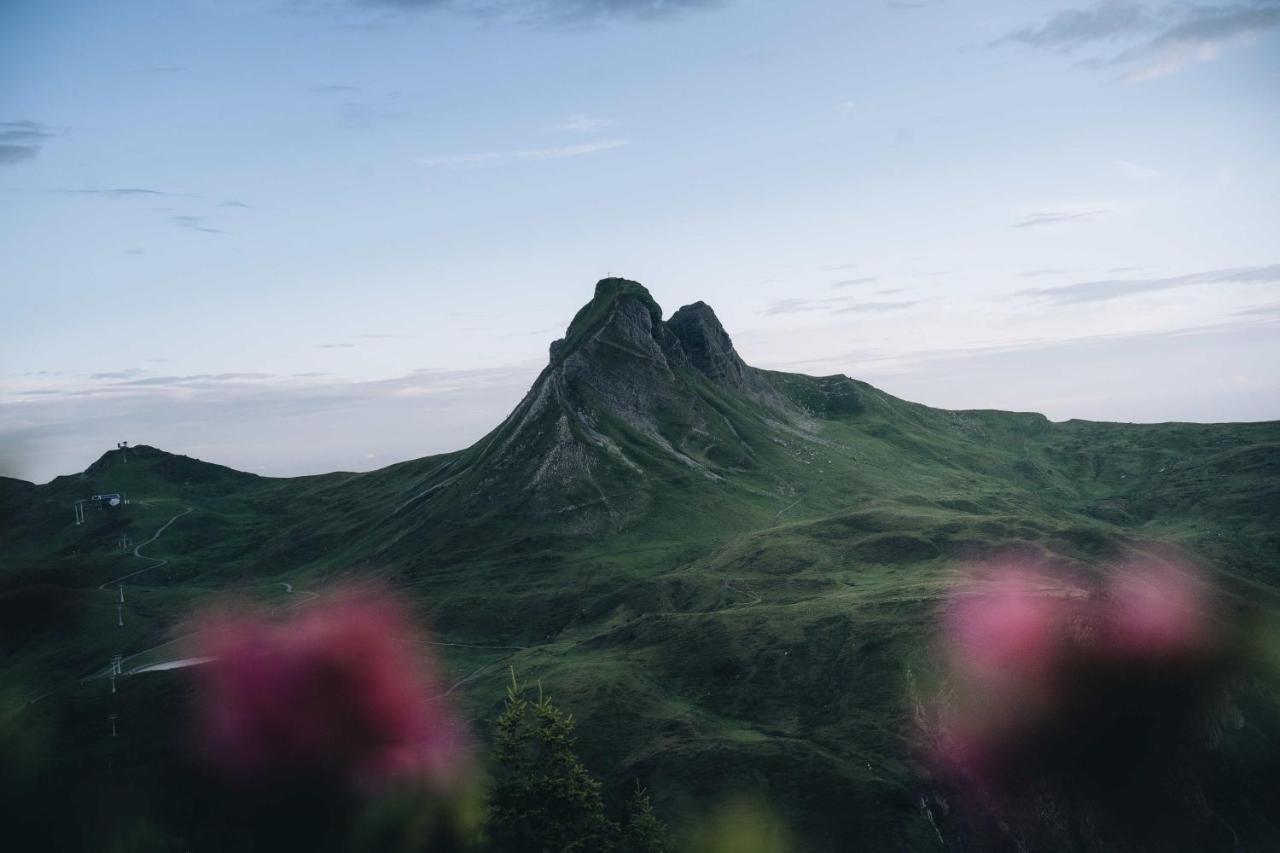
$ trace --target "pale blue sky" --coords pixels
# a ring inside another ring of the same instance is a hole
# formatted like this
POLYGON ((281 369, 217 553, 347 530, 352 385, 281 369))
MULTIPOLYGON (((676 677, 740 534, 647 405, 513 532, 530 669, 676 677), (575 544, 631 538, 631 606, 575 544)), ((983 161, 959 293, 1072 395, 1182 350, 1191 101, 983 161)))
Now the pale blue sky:
POLYGON ((547 347, 606 273, 642 280, 668 312, 699 298, 713 304, 749 363, 810 373, 844 372, 928 405, 1039 410, 1056 419, 1253 420, 1280 416, 1280 1, 1220 0, 1217 5, 1108 2, 764 2, 760 0, 122 0, 117 3, 11 0, 0 6, 0 281, 5 307, 0 345, 0 469, 37 480, 80 469, 116 441, 129 439, 272 475, 364 468, 467 445, 506 415, 545 361, 547 347))

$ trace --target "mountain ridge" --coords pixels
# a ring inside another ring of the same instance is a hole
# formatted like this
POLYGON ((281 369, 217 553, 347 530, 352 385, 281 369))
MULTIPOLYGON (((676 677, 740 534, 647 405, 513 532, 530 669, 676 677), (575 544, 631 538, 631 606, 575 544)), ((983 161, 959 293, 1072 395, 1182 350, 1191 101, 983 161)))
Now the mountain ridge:
MULTIPOLYGON (((1147 428, 1185 425, 1192 428, 1245 424, 1271 424, 1277 421, 1217 422, 1171 421, 1152 422, 1102 421, 1072 417, 1057 422, 1037 411, 984 408, 941 409, 892 397, 879 389, 843 373, 815 376, 747 366, 711 306, 701 300, 682 306, 663 321, 661 307, 643 285, 630 279, 611 277, 596 282, 594 297, 573 316, 563 337, 551 341, 548 362, 524 397, 528 397, 536 390, 543 378, 579 349, 583 341, 605 330, 614 319, 612 310, 619 301, 636 300, 649 315, 665 357, 674 360, 677 366, 691 366, 712 382, 739 390, 749 390, 783 398, 803 414, 826 416, 855 414, 865 408, 865 396, 885 397, 903 405, 961 416, 968 414, 990 414, 1026 418, 1045 425, 1092 424, 1147 428)), ((157 452, 183 459, 189 459, 248 476, 264 476, 143 444, 128 448, 125 453, 157 452)), ((119 448, 104 453, 82 472, 59 475, 53 481, 100 472, 123 456, 119 448)), ((476 448, 502 427, 502 422, 493 431, 470 446, 434 455, 438 457, 460 454, 476 448)), ((334 476, 355 473, 346 471, 326 471, 303 475, 267 477, 273 479, 334 476)), ((5 476, 0 479, 39 485, 23 479, 5 476)), ((415 461, 407 458, 388 467, 415 461)))

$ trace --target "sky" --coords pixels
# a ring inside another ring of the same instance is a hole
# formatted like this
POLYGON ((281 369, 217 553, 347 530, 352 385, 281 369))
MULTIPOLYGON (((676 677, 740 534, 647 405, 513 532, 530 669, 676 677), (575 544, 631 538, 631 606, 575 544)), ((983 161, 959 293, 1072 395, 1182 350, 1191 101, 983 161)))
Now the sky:
POLYGON ((548 347, 606 274, 642 281, 668 313, 697 299, 712 304, 748 364, 811 374, 843 373, 929 406, 1040 411, 1054 419, 1237 421, 1280 417, 1280 0, 1193 2, 888 0, 117 0, 4 0, 0 13, 0 473, 40 482, 82 469, 122 439, 273 476, 364 469, 466 446, 501 422, 546 363, 548 347))

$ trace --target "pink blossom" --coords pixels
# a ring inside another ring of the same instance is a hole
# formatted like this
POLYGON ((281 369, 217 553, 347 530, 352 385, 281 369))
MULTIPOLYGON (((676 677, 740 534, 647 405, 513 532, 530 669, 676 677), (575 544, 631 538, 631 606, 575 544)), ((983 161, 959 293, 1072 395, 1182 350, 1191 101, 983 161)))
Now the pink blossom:
POLYGON ((993 572, 979 577, 973 588, 956 593, 947 611, 945 627, 946 648, 954 666, 967 677, 989 682, 1006 683, 1042 678, 1063 644, 1068 608, 1059 591, 1046 583, 1045 578, 1026 568, 1004 565, 993 572))
POLYGON ((945 701, 935 710, 938 723, 928 752, 941 772, 964 779, 969 793, 988 805, 1028 789, 1024 782, 1072 785, 1078 791, 1110 790, 1116 779, 1147 777, 1188 741, 1186 731, 1197 723, 1225 668, 1204 585, 1184 568, 1149 559, 1116 566, 1101 584, 1067 584, 1036 565, 1003 564, 984 570, 954 592, 944 612, 940 639, 947 664, 945 701))
POLYGON ((1206 602, 1203 585, 1189 574, 1164 563, 1149 562, 1128 565, 1113 577, 1108 587, 1105 608, 1101 617, 1107 652, 1134 657, 1155 657, 1193 653, 1205 644, 1208 627, 1205 621, 1206 602))
POLYGON ((401 778, 446 783, 461 773, 467 757, 462 732, 442 693, 431 658, 425 654, 407 612, 389 599, 366 594, 338 593, 279 622, 264 616, 206 615, 195 652, 214 660, 201 669, 200 714, 202 740, 211 761, 239 778, 252 780, 336 778, 361 789, 401 778))

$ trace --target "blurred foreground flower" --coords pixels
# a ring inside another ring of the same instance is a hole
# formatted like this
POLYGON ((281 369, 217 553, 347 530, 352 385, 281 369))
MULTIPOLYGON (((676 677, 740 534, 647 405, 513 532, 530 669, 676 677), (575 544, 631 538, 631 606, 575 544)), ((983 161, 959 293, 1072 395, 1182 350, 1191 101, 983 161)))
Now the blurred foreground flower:
POLYGON ((1193 755, 1214 732, 1213 716, 1235 663, 1235 651, 1213 616, 1210 589, 1187 568, 1146 557, 1119 567, 1102 583, 1060 577, 1033 565, 1003 564, 986 569, 954 592, 943 614, 941 644, 947 671, 945 697, 938 710, 931 751, 939 776, 950 780, 958 795, 993 815, 1002 827, 1021 812, 1046 831, 1062 831, 1073 819, 1088 827, 1087 834, 1114 832, 1145 846, 1158 836, 1166 844, 1177 821, 1167 815, 1178 801, 1195 797, 1194 781, 1188 782, 1193 755))
POLYGON ((238 780, 278 782, 294 779, 323 780, 369 791, 399 780, 444 785, 456 781, 468 766, 462 730, 443 696, 434 667, 406 612, 390 599, 359 593, 339 593, 280 622, 259 615, 241 616, 213 613, 204 617, 193 653, 213 660, 200 669, 200 712, 202 740, 210 760, 238 780))

